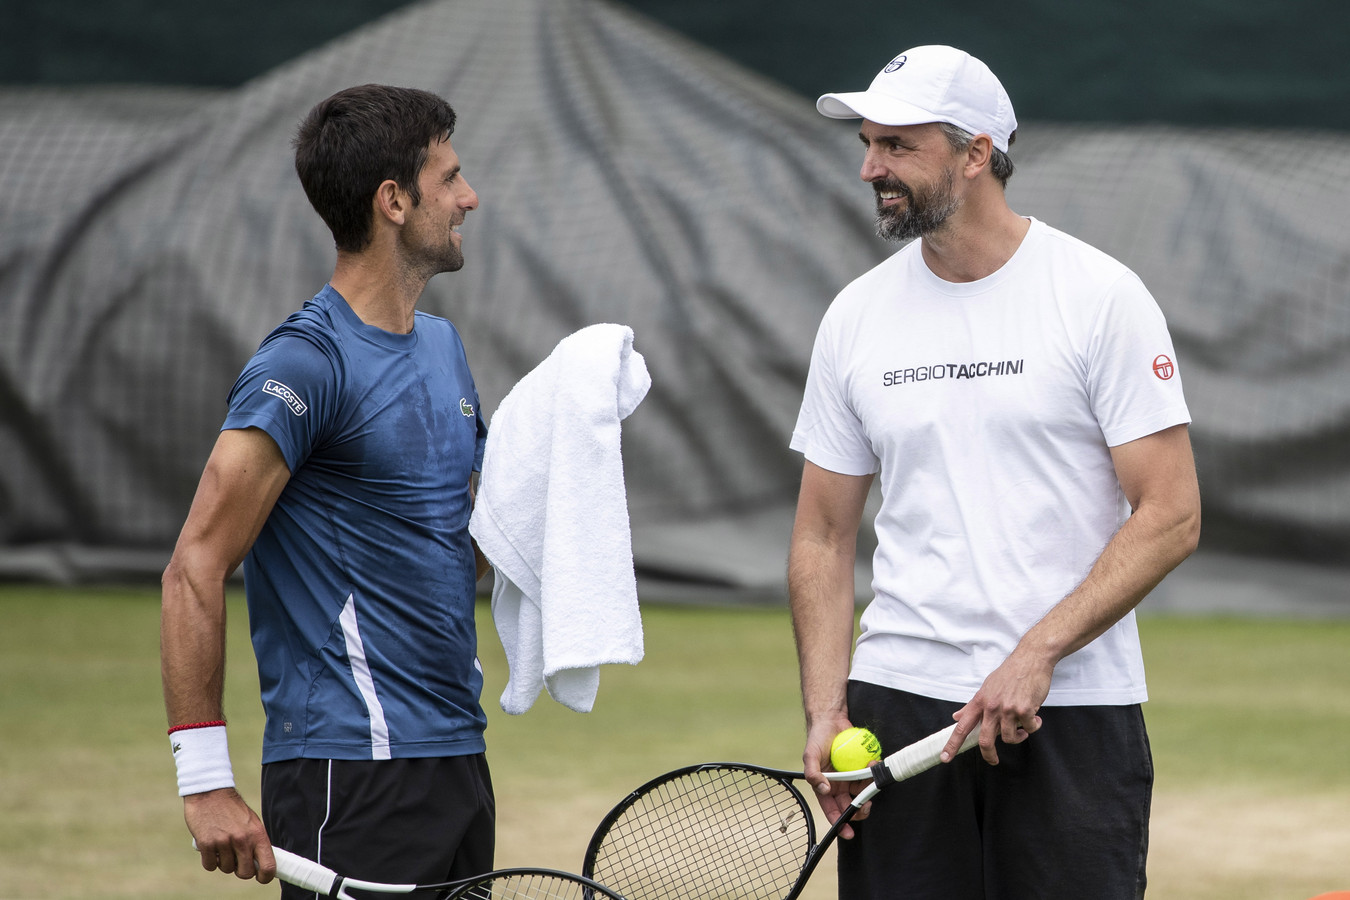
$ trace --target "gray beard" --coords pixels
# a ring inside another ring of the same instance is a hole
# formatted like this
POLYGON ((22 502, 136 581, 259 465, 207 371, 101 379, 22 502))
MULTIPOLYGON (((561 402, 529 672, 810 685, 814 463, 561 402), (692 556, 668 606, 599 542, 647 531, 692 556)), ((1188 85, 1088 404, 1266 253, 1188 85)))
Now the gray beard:
POLYGON ((938 231, 959 207, 959 202, 954 195, 954 178, 949 170, 941 182, 928 192, 918 195, 900 182, 884 182, 873 185, 876 190, 901 190, 909 201, 902 210, 894 210, 883 207, 878 193, 876 227, 877 235, 888 241, 903 242, 938 231))

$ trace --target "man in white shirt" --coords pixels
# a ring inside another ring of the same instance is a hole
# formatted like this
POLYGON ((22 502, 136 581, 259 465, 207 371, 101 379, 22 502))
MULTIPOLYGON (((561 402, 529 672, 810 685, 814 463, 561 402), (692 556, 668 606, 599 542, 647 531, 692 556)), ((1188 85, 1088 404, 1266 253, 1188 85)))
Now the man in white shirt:
POLYGON ((825 94, 816 105, 828 117, 862 119, 863 179, 876 189, 879 234, 913 242, 842 290, 822 319, 792 446, 806 457, 789 562, 789 587, 808 730, 803 767, 831 821, 848 802, 848 790, 823 779, 833 735, 853 724, 871 728, 890 751, 956 721, 946 766, 891 788, 875 801, 867 819, 845 829, 839 854, 840 896, 921 898, 1054 897, 1132 898, 1143 895, 1152 769, 1140 706, 1147 694, 1133 608, 1196 545, 1199 531, 1199 496, 1176 357, 1161 311, 1138 278, 1120 263, 1075 239, 1009 208, 1003 191, 1014 166, 1007 154, 1017 127, 1009 96, 985 64, 954 48, 924 45, 892 59, 864 92, 825 94), (856 536, 868 490, 878 472, 883 500, 876 521, 873 591, 852 656, 856 536), (956 756, 956 749, 977 725, 980 752, 956 756))

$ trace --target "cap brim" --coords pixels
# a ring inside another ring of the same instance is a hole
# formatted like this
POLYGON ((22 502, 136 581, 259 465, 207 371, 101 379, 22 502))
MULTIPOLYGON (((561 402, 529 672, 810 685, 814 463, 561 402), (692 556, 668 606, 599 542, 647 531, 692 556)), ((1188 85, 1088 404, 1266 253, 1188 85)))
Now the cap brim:
POLYGON ((816 102, 817 111, 828 117, 839 119, 862 118, 884 125, 892 126, 913 125, 942 121, 941 117, 919 107, 894 98, 869 92, 832 93, 823 95, 816 102))

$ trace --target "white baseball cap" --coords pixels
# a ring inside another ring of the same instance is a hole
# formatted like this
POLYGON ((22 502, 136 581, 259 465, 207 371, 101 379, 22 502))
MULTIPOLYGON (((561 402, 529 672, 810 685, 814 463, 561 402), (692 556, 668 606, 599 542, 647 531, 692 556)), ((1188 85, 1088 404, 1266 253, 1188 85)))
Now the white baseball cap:
POLYGON ((912 48, 897 56, 878 73, 866 91, 824 94, 817 101, 817 111, 828 117, 841 119, 861 117, 883 125, 899 126, 939 122, 949 123, 973 134, 988 134, 999 151, 1007 152, 1010 138, 1017 125, 1010 98, 997 78, 984 63, 963 51, 945 45, 927 45, 912 48))

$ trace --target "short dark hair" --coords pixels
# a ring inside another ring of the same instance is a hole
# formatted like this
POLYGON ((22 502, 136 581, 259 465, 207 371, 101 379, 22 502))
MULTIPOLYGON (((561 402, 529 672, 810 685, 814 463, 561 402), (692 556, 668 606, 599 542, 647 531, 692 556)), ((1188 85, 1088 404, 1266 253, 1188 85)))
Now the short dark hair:
MULTIPOLYGON (((1005 189, 1015 169, 1013 162, 1008 154, 996 148, 992 148, 990 168, 992 173, 1005 189)), ((974 135, 958 126, 944 122, 939 125, 951 148, 955 152, 963 151, 973 139, 974 135)), ((1013 131, 1008 138, 1009 148, 1015 141, 1017 131, 1013 131)))
POLYGON ((368 84, 345 89, 316 104, 299 126, 294 141, 296 171, 311 204, 332 232, 338 251, 358 252, 372 240, 371 201, 379 185, 390 178, 411 195, 414 205, 420 201, 418 178, 432 140, 448 140, 453 131, 457 116, 446 100, 425 90, 368 84))

